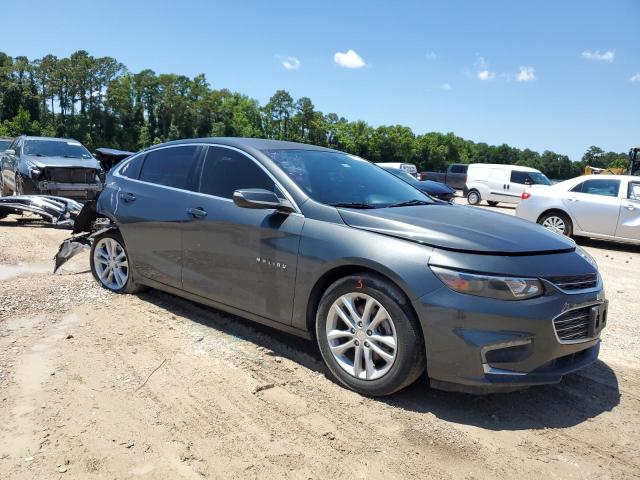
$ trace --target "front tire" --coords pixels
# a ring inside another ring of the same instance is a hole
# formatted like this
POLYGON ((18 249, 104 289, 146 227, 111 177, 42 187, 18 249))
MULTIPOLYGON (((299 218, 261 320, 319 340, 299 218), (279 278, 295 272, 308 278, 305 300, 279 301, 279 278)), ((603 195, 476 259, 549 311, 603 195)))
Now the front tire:
POLYGON ((424 372, 426 364, 422 332, 406 297, 397 287, 381 277, 369 274, 344 277, 332 284, 321 299, 316 318, 316 336, 321 353, 332 378, 360 394, 371 396, 389 395, 411 384, 424 372))
POLYGON ((478 205, 481 201, 482 199, 480 193, 476 190, 470 190, 467 195, 467 199, 469 204, 472 205, 478 205))
POLYGON ((572 223, 570 218, 565 213, 556 211, 546 213, 539 218, 538 223, 549 230, 570 237, 572 236, 572 223))
POLYGON ((96 280, 102 287, 117 293, 135 293, 141 290, 140 286, 134 282, 132 272, 130 266, 130 259, 125 247, 124 242, 120 234, 115 231, 108 231, 94 239, 90 253, 90 262, 92 274, 96 280))

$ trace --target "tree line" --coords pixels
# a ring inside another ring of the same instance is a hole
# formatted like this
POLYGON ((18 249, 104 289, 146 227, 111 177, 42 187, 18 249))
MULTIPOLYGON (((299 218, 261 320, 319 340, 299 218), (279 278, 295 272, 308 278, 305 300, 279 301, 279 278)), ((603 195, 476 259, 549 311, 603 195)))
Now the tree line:
POLYGON ((134 74, 113 57, 94 57, 82 49, 65 58, 49 55, 32 61, 23 56, 11 57, 0 51, 0 136, 33 135, 71 137, 83 142, 90 150, 102 146, 134 151, 155 144, 174 139, 214 136, 258 137, 294 141, 336 148, 376 162, 406 162, 416 164, 419 170, 444 170, 449 163, 495 163, 524 165, 539 169, 551 178, 564 179, 580 175, 585 165, 604 168, 626 165, 627 158, 625 153, 606 152, 595 146, 589 148, 580 161, 571 161, 568 156, 546 150, 541 153, 528 149, 474 142, 449 133, 431 132, 417 135, 407 126, 395 125, 374 127, 361 120, 350 121, 334 113, 325 114, 317 110, 309 97, 294 99, 286 90, 277 90, 265 105, 245 95, 225 89, 213 89, 203 74, 191 78, 175 74, 158 74, 149 68, 134 74))

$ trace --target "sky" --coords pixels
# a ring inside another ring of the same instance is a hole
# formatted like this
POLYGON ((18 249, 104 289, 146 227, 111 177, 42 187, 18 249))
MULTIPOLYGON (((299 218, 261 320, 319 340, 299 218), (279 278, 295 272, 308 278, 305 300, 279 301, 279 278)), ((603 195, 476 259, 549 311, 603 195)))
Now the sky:
POLYGON ((433 131, 451 132, 474 141, 556 151, 578 161, 590 144, 621 153, 640 143, 640 0, 593 1, 589 0, 492 0, 402 1, 352 0, 312 2, 305 1, 105 0, 101 2, 82 0, 2 0, 3 21, 0 50, 12 56, 24 55, 33 60, 50 53, 64 57, 81 48, 96 56, 113 56, 134 73, 148 67, 159 73, 176 73, 191 76, 204 73, 213 88, 227 88, 249 95, 264 104, 277 89, 287 89, 295 99, 307 95, 323 113, 333 112, 350 120, 363 120, 374 126, 395 124, 408 125, 417 134, 433 131))

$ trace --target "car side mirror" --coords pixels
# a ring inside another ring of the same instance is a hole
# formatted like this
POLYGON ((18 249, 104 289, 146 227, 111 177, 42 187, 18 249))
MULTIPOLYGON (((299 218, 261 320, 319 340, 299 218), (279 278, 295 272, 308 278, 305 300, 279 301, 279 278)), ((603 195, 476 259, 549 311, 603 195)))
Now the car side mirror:
POLYGON ((16 153, 14 149, 6 149, 4 152, 5 154, 10 155, 15 155, 15 153, 16 153))
POLYGON ((243 189, 234 191, 233 198, 234 204, 241 208, 260 209, 275 209, 281 212, 293 212, 294 209, 291 203, 287 200, 280 199, 274 192, 264 189, 243 189))

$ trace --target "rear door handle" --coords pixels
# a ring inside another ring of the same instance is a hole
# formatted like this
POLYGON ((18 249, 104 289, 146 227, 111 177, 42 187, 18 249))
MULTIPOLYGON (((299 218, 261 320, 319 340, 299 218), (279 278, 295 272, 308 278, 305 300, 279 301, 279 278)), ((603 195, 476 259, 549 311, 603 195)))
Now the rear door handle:
POLYGON ((631 211, 635 210, 636 206, 632 204, 625 204, 624 207, 625 208, 630 211, 631 211))
POLYGON ((135 195, 131 193, 120 193, 118 197, 128 203, 134 202, 136 199, 135 195))
POLYGON ((578 200, 578 199, 574 197, 570 197, 569 199, 568 197, 568 201, 573 202, 577 202, 578 200))
POLYGON ((186 211, 187 214, 195 218, 203 218, 207 216, 207 212, 203 209, 199 207, 195 207, 197 208, 187 208, 186 211))

